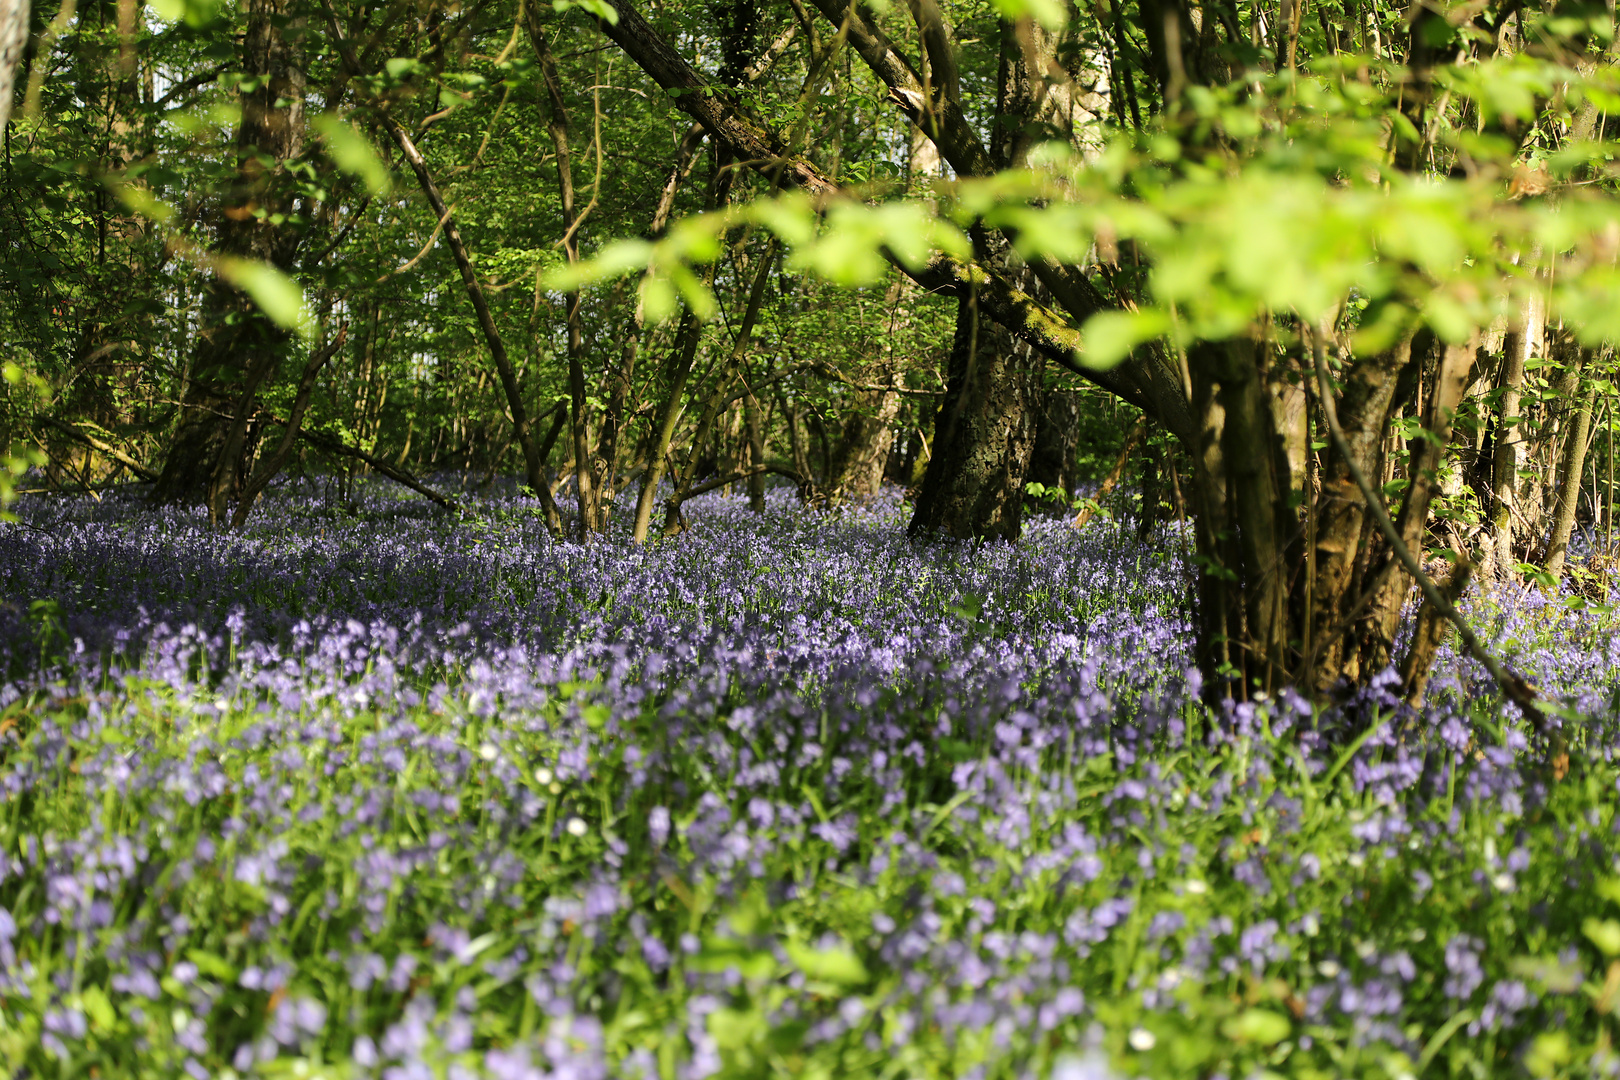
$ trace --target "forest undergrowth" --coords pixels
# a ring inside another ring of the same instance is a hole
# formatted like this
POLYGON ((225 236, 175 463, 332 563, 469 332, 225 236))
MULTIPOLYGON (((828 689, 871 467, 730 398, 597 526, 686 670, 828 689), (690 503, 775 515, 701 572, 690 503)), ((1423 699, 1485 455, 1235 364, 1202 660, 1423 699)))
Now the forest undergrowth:
POLYGON ((350 501, 285 487, 235 536, 115 492, 99 500, 24 499, 0 540, 0 1061, 9 1076, 517 1078, 1331 1076, 1613 1075, 1620 988, 1620 865, 1617 861, 1620 647, 1608 607, 1536 590, 1498 590, 1469 609, 1480 630, 1558 706, 1570 761, 1549 763, 1477 666, 1444 649, 1421 715, 1398 703, 1393 677, 1323 711, 1290 694, 1219 711, 1198 703, 1182 548, 1173 532, 1145 547, 1116 523, 1030 522, 1023 544, 912 546, 897 496, 839 513, 808 513, 778 490, 762 516, 717 493, 688 504, 689 533, 639 549, 616 532, 589 547, 549 541, 534 501, 490 495, 458 519, 365 485, 350 501))

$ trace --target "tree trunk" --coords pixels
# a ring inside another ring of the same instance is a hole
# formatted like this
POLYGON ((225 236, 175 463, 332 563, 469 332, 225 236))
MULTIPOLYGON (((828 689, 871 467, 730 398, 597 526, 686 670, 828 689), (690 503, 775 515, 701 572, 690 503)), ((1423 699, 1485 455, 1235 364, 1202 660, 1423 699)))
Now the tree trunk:
POLYGON ((913 536, 946 535, 959 538, 1018 540, 1020 534, 1024 478, 1034 444, 1041 374, 1040 357, 1010 337, 1004 329, 981 317, 971 295, 960 299, 946 392, 936 418, 932 454, 908 531, 913 536))
POLYGON ((1076 490, 1074 460, 1077 447, 1080 412, 1080 394, 1071 390, 1050 390, 1044 393, 1027 479, 1049 488, 1060 488, 1072 499, 1076 490))
POLYGON ((10 118, 15 90, 15 80, 28 39, 30 4, 25 0, 0 0, 0 137, 3 137, 10 118))
MULTIPOLYGON (((1039 361, 1010 345, 1008 334, 1141 409, 1180 441, 1191 459, 1191 475, 1179 477, 1169 459, 1172 488, 1185 493, 1197 527, 1197 656, 1208 696, 1247 698, 1291 683, 1319 696, 1343 681, 1363 682, 1388 661, 1393 632, 1414 576, 1448 621, 1455 615, 1401 538, 1426 532, 1432 468, 1418 448, 1399 525, 1390 519, 1375 483, 1385 480, 1390 424, 1414 394, 1422 370, 1432 368, 1435 390, 1422 401, 1423 422, 1442 445, 1449 436, 1451 411, 1430 409, 1448 382, 1460 393, 1475 346, 1438 347, 1428 334, 1376 356, 1357 357, 1334 343, 1340 383, 1335 389, 1326 359, 1332 327, 1275 330, 1269 317, 1239 338, 1196 345, 1185 354, 1170 341, 1144 345, 1111 372, 1087 371, 1073 360, 1085 343, 1075 328, 1095 312, 1129 307, 1129 298, 1106 298, 1079 265, 1039 257, 1024 265, 1010 258, 1013 231, 975 228, 972 263, 937 257, 913 278, 926 289, 959 299, 946 393, 935 418, 935 440, 910 531, 970 537, 1015 537, 1039 400, 1039 361), (1319 467, 1310 440, 1312 415, 1331 422, 1333 440, 1319 467), (1289 342, 1312 340, 1310 361, 1289 342)), ((948 73, 911 62, 866 9, 833 0, 813 0, 817 10, 869 67, 911 125, 928 136, 956 177, 978 177, 1021 165, 1052 124, 1053 61, 1072 50, 1029 22, 999 24, 1002 47, 998 102, 986 139, 963 111, 948 73)), ((604 30, 729 151, 773 180, 823 199, 839 194, 837 184, 668 47, 627 0, 610 0, 620 18, 604 30)), ((1180 0, 1157 0, 1148 44, 1170 109, 1183 110, 1181 89, 1194 82, 1224 84, 1228 75, 1215 19, 1180 0)), ((1492 660, 1486 665, 1514 702, 1534 702, 1527 689, 1492 660)), ((1434 48, 1414 29, 1413 54, 1430 67, 1434 48)), ((1424 128, 1427 97, 1415 92, 1408 108, 1424 128)), ((825 423, 812 412, 807 418, 825 448, 825 423)), ((1074 100, 1056 111, 1075 115, 1074 100)), ((1469 652, 1489 659, 1475 641, 1469 652)))
POLYGON ((692 311, 688 308, 683 313, 666 368, 665 397, 656 414, 654 434, 647 467, 642 479, 633 531, 633 542, 639 546, 645 543, 650 527, 651 515, 658 488, 666 473, 674 435, 683 408, 685 388, 702 334, 701 325, 692 311))
POLYGON ((880 491, 888 453, 893 441, 893 425, 901 406, 901 396, 896 390, 861 390, 848 405, 842 434, 833 452, 831 469, 826 486, 828 501, 833 504, 872 496, 880 491))
POLYGON ((765 509, 765 477, 766 453, 761 405, 751 390, 744 399, 745 420, 749 452, 749 467, 751 471, 747 484, 751 511, 762 514, 765 509))
MULTIPOLYGON (((581 295, 577 289, 566 294, 566 331, 571 429, 576 468, 576 490, 578 510, 578 537, 582 543, 602 527, 598 504, 598 485, 590 435, 581 312, 581 295)), ((525 5, 525 19, 531 42, 539 59, 549 104, 547 126, 555 149, 563 233, 562 244, 569 265, 578 263, 578 215, 576 210, 570 139, 570 125, 558 72, 532 5, 525 5)))
POLYGON ((1553 522, 1544 563, 1545 570, 1555 576, 1561 576, 1566 561, 1567 547, 1574 528, 1598 387, 1594 381, 1576 405, 1566 433, 1558 484, 1553 522))
POLYGON ((1526 459, 1526 431, 1522 426, 1522 396, 1528 360, 1539 353, 1544 321, 1541 301, 1532 294, 1522 303, 1504 339, 1504 360, 1498 384, 1499 398, 1492 467, 1491 540, 1487 570, 1499 575, 1511 572, 1515 564, 1515 540, 1526 532, 1515 525, 1522 520, 1520 471, 1526 459))
POLYGON ((772 237, 761 254, 747 297, 744 314, 738 325, 737 334, 699 419, 682 466, 673 473, 672 480, 675 490, 666 504, 665 536, 669 536, 685 530, 680 508, 703 469, 701 464, 716 421, 731 399, 729 391, 751 346, 767 283, 778 252, 778 242, 772 237))
MULTIPOLYGON (((275 325, 242 291, 215 274, 207 281, 180 419, 152 497, 161 503, 205 499, 213 521, 222 520, 226 504, 246 479, 242 448, 259 386, 272 375, 290 344, 290 334, 275 325)), ((216 258, 254 260, 287 272, 292 269, 302 234, 294 226, 270 224, 271 215, 293 216, 294 188, 284 166, 303 152, 303 65, 285 31, 293 29, 291 0, 249 0, 241 59, 245 74, 253 78, 255 88, 242 96, 242 112, 236 133, 237 165, 233 181, 221 200, 223 208, 212 251, 216 258)))

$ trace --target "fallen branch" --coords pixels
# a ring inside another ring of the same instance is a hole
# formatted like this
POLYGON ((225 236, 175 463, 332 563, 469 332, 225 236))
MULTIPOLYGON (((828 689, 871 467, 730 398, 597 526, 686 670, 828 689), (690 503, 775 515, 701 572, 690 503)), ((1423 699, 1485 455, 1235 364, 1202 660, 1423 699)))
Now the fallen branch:
POLYGON ((807 483, 804 477, 789 464, 768 463, 721 477, 678 491, 665 501, 666 511, 666 522, 664 533, 666 537, 674 536, 687 530, 688 526, 682 511, 682 504, 689 499, 760 474, 776 474, 794 480, 802 493, 807 483))
MULTIPOLYGON (((456 511, 457 507, 454 502, 429 488, 414 476, 373 455, 345 443, 329 435, 300 428, 298 437, 325 452, 354 458, 361 461, 386 477, 422 495, 446 510, 456 511)), ((288 420, 267 414, 263 419, 284 427, 288 426, 288 420)))
POLYGON ((749 478, 761 474, 777 474, 802 483, 804 479, 790 466, 774 463, 755 467, 711 480, 692 487, 677 497, 673 497, 666 502, 677 504, 691 498, 749 478))

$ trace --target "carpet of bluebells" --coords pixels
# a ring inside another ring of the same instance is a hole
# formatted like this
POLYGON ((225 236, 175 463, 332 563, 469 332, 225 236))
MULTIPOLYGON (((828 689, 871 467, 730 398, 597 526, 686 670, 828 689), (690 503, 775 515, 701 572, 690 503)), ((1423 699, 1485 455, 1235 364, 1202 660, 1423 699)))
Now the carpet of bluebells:
POLYGON ((1529 589, 1476 600, 1470 617, 1559 704, 1570 762, 1551 764, 1474 666, 1444 652, 1423 714, 1399 707, 1388 677, 1323 711, 1291 695, 1237 708, 1206 709, 1190 659, 1185 549, 1174 532, 1146 547, 1119 525, 1032 521, 1021 545, 910 545, 897 497, 838 513, 812 513, 775 491, 763 516, 718 493, 690 505, 691 531, 640 550, 619 533, 591 546, 549 541, 532 499, 490 494, 456 518, 386 487, 341 500, 292 487, 270 496, 243 535, 218 535, 192 512, 148 509, 134 494, 24 500, 0 541, 0 1067, 14 1077, 702 1078, 707 1077, 1367 1077, 1613 1075, 1620 983, 1616 708, 1620 647, 1608 607, 1529 589))

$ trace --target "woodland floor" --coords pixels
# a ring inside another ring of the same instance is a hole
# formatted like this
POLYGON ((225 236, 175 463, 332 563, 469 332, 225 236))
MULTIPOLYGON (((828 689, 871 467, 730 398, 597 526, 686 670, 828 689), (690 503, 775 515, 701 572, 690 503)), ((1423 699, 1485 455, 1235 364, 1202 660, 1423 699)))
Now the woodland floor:
POLYGON ((1475 668, 1445 651, 1423 715, 1403 713, 1383 683, 1326 712, 1291 697, 1214 713, 1195 703, 1181 546, 1172 534, 1144 548, 1127 528, 1032 521, 1022 545, 912 547, 897 498, 838 514, 807 513, 778 491, 763 516, 716 494, 690 505, 691 533, 638 550, 619 534, 588 547, 547 541, 532 501, 492 495, 459 520, 379 485, 344 503, 313 490, 272 492, 243 535, 218 536, 190 513, 149 510, 132 495, 26 499, 0 540, 0 899, 0 1063, 14 1076, 637 1077, 1412 1076, 1583 1075, 1607 1070, 1620 986, 1616 803, 1620 648, 1607 607, 1525 590, 1475 600, 1471 615, 1499 648, 1565 707, 1572 759, 1566 776, 1546 769, 1475 668))

